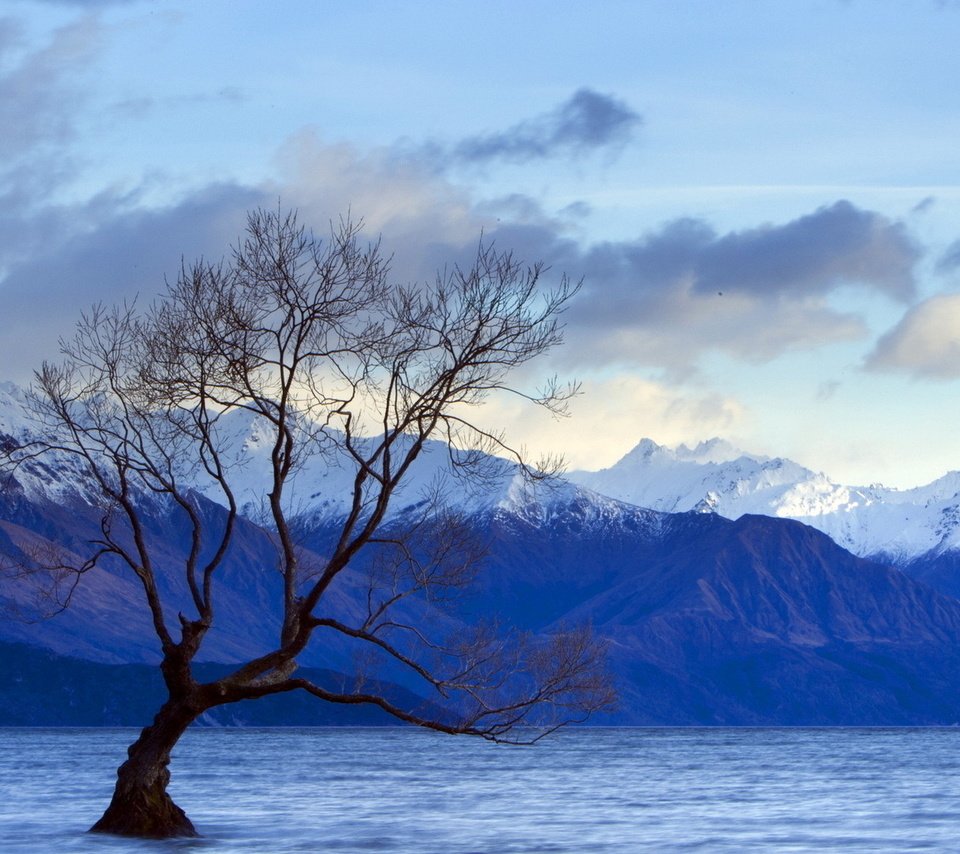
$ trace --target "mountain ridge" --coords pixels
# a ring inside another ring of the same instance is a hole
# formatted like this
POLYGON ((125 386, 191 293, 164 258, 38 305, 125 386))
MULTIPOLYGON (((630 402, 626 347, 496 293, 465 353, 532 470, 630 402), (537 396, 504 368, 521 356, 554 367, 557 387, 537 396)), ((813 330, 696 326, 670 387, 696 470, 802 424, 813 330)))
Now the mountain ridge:
POLYGON ((922 556, 960 550, 960 472, 951 471, 931 483, 905 490, 879 486, 846 486, 787 459, 746 454, 717 438, 690 449, 683 445, 674 450, 645 439, 612 466, 598 471, 571 471, 567 479, 612 498, 668 512, 709 511, 734 519, 748 513, 793 519, 815 527, 855 554, 905 565, 922 556))
MULTIPOLYGON (((671 514, 608 497, 567 479, 538 484, 525 481, 515 468, 497 461, 473 495, 450 490, 463 531, 486 546, 477 583, 444 612, 426 599, 407 599, 405 617, 456 631, 484 619, 544 639, 563 627, 587 622, 608 646, 610 666, 619 688, 622 706, 604 722, 630 724, 954 724, 960 714, 960 602, 890 566, 857 557, 805 522, 746 512, 732 520, 704 506, 671 514)), ((22 644, 111 666, 155 662, 159 652, 135 585, 119 567, 107 564, 85 575, 65 613, 33 624, 10 619, 0 622, 0 642, 22 644)), ((198 660, 206 664, 242 661, 276 644, 279 625, 274 543, 252 511, 238 525, 234 543, 215 579, 218 622, 198 660)), ((24 464, 0 490, 0 554, 15 559, 33 548, 64 548, 78 553, 97 536, 101 509, 76 482, 77 472, 54 457, 41 464, 24 464)), ((670 461, 701 477, 707 469, 726 494, 752 500, 788 490, 796 470, 782 460, 749 458, 719 441, 681 450, 670 461)), ((303 469, 293 520, 306 559, 322 561, 348 498, 349 480, 320 457, 303 469)), ((144 531, 156 552, 160 586, 172 609, 191 606, 177 564, 182 561, 186 531, 171 505, 144 503, 144 531)), ((422 467, 385 522, 387 529, 415 517, 449 461, 447 450, 437 442, 422 457, 422 467)), ((375 558, 362 552, 329 590, 331 611, 350 617, 363 607, 364 577, 375 558)), ((230 439, 240 480, 252 488, 264 448, 238 420, 230 439)), ((303 665, 348 674, 355 651, 347 644, 323 643, 306 649, 303 665)), ((30 580, 0 577, 1 604, 25 606, 30 580)), ((214 522, 226 511, 200 489, 197 507, 214 522)), ((416 695, 417 686, 388 669, 370 673, 416 695)), ((656 443, 644 443, 634 458, 641 472, 658 454, 656 443)))
MULTIPOLYGON (((849 486, 785 458, 750 454, 719 438, 669 449, 646 437, 612 466, 601 470, 572 470, 549 486, 530 484, 509 461, 485 458, 489 470, 478 486, 467 479, 452 478, 447 446, 431 441, 392 503, 391 514, 414 507, 436 493, 446 479, 447 493, 459 509, 472 513, 490 507, 529 508, 550 503, 553 494, 584 488, 612 500, 664 512, 713 512, 732 519, 751 513, 793 519, 815 527, 855 554, 904 566, 960 551, 960 471, 950 471, 929 484, 902 490, 879 485, 849 486)), ((253 522, 263 518, 262 495, 257 491, 269 464, 269 451, 251 414, 237 411, 226 418, 223 427, 231 453, 238 503, 253 522)), ((307 460, 289 511, 334 518, 344 513, 352 494, 352 469, 336 456, 320 455, 307 460)), ((51 477, 49 465, 39 461, 27 465, 18 480, 29 495, 93 503, 96 491, 85 488, 83 474, 73 460, 65 459, 57 463, 70 477, 51 477)), ((23 390, 10 383, 0 383, 0 441, 20 440, 30 431, 23 390)), ((198 479, 196 486, 210 499, 224 503, 214 487, 198 479)))

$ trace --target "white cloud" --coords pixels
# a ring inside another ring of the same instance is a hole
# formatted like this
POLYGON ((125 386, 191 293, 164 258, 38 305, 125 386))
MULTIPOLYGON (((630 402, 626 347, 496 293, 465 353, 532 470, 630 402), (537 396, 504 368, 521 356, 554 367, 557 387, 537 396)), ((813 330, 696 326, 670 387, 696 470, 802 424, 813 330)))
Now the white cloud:
POLYGON ((486 404, 478 420, 487 428, 502 430, 511 444, 525 447, 532 459, 545 454, 561 454, 570 468, 597 469, 611 465, 636 445, 641 438, 648 437, 667 445, 694 442, 733 433, 746 417, 745 409, 737 400, 714 394, 684 394, 661 384, 631 375, 620 375, 608 378, 584 381, 581 395, 571 403, 569 418, 555 418, 514 397, 497 397, 486 404))
POLYGON ((894 328, 881 337, 867 361, 868 369, 880 371, 901 371, 920 377, 948 380, 960 378, 960 294, 945 294, 935 296, 911 308, 894 328))

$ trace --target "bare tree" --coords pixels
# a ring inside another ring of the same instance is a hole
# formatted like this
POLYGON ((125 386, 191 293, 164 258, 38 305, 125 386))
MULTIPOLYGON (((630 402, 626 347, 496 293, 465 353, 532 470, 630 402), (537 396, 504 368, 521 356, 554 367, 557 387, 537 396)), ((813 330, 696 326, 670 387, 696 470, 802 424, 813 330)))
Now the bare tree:
POLYGON ((561 342, 560 315, 576 288, 565 279, 552 291, 541 286, 541 265, 526 266, 482 243, 470 268, 453 267, 428 284, 393 285, 378 245, 361 245, 358 225, 342 221, 323 242, 299 225, 295 215, 256 211, 228 262, 187 265, 152 307, 95 308, 80 320, 75 338, 63 344, 64 361, 38 371, 32 397, 40 438, 12 453, 16 461, 53 452, 78 458, 103 500, 101 535, 80 562, 52 561, 60 579, 68 568, 78 577, 105 559, 119 560, 139 581, 163 655, 161 667, 169 698, 127 752, 110 805, 92 830, 147 838, 196 834, 192 823, 167 794, 170 752, 189 724, 214 706, 299 690, 336 704, 370 704, 409 724, 496 740, 529 740, 554 727, 583 718, 611 702, 600 647, 584 628, 533 639, 484 627, 427 619, 410 602, 428 603, 433 612, 455 599, 477 570, 477 552, 462 521, 432 500, 401 522, 388 513, 389 504, 432 436, 447 442, 452 471, 478 477, 487 451, 508 457, 533 479, 550 475, 550 465, 529 466, 498 434, 477 427, 470 410, 493 391, 510 390, 557 412, 574 390, 552 382, 533 395, 511 385, 510 372, 561 342), (262 570, 280 575, 276 647, 211 683, 197 680, 192 664, 215 621, 218 585, 240 518, 224 422, 241 410, 269 435, 270 463, 265 489, 265 528, 276 544, 277 563, 262 570), (314 634, 331 632, 415 675, 431 691, 432 704, 414 709, 399 706, 376 682, 357 679, 350 688, 317 684, 297 675, 297 660, 314 634), (298 471, 316 455, 351 466, 353 485, 345 513, 323 558, 300 547, 293 492, 298 471), (185 610, 166 601, 143 508, 164 501, 186 520, 191 539, 179 570, 189 594, 185 610), (333 587, 360 567, 366 582, 349 617, 329 604, 333 587), (223 511, 211 516, 193 485, 203 480, 223 511))

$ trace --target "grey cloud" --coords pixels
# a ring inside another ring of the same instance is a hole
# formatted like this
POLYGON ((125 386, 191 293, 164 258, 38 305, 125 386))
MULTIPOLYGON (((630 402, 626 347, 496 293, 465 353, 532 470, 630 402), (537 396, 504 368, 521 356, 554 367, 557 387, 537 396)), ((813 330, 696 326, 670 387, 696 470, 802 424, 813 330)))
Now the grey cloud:
POLYGON ((613 144, 627 142, 642 118, 620 100, 582 88, 560 107, 542 116, 518 124, 505 131, 463 139, 456 147, 452 155, 456 160, 475 163, 500 159, 520 163, 561 154, 579 154, 613 144))
POLYGON ((960 267, 960 239, 952 243, 938 260, 936 266, 937 273, 948 273, 952 272, 960 267))
POLYGON ((495 161, 522 163, 559 156, 576 157, 597 150, 620 146, 628 142, 642 122, 642 117, 621 100, 583 88, 556 109, 535 118, 521 122, 503 131, 465 138, 451 148, 436 142, 417 148, 416 156, 444 167, 456 164, 483 164, 495 161))
MULTIPOLYGON (((675 221, 635 242, 601 244, 590 251, 586 266, 605 283, 603 293, 595 294, 614 304, 635 299, 638 294, 657 295, 681 292, 697 298, 727 297, 766 300, 811 300, 845 284, 856 283, 903 300, 914 293, 913 269, 920 253, 901 225, 842 201, 785 224, 719 235, 705 221, 687 218, 675 221)), ((599 319, 608 314, 598 305, 599 319)), ((620 309, 612 304, 608 313, 613 314, 620 309)))
POLYGON ((96 302, 111 304, 139 297, 147 302, 162 289, 164 278, 177 275, 181 258, 220 258, 242 230, 248 208, 277 203, 262 191, 231 185, 209 187, 173 207, 157 210, 129 210, 120 199, 102 200, 98 211, 95 204, 70 210, 72 216, 86 217, 93 226, 83 233, 73 233, 56 244, 54 234, 66 232, 66 222, 46 218, 42 222, 51 228, 46 249, 15 265, 0 283, 0 299, 4 307, 4 323, 0 328, 0 351, 4 354, 3 377, 22 380, 45 359, 56 359, 58 338, 68 333, 80 313, 96 302))
POLYGON ((102 28, 95 18, 86 16, 55 31, 47 45, 19 57, 5 70, 0 73, 0 125, 3 129, 0 139, 0 159, 7 161, 34 154, 37 146, 50 142, 61 143, 72 134, 76 104, 81 94, 77 71, 95 56, 102 42, 103 34, 102 28))
POLYGON ((732 233, 705 243, 699 249, 695 263, 696 290, 700 292, 735 291, 762 293, 793 292, 799 294, 823 293, 843 283, 860 283, 884 292, 897 299, 909 299, 915 291, 913 268, 920 254, 902 224, 892 222, 876 213, 859 209, 845 200, 785 224, 732 233))
POLYGON ((497 240, 528 257, 548 258, 553 267, 585 279, 584 292, 568 319, 569 356, 582 364, 639 364, 658 366, 679 376, 693 371, 703 354, 718 350, 749 361, 766 361, 788 351, 815 348, 826 343, 863 337, 869 332, 861 316, 833 309, 826 299, 833 290, 851 282, 898 299, 907 300, 914 292, 913 267, 920 255, 903 226, 842 201, 790 222, 721 235, 702 219, 680 219, 634 241, 609 242, 585 248, 543 224, 504 224, 495 233, 497 240))

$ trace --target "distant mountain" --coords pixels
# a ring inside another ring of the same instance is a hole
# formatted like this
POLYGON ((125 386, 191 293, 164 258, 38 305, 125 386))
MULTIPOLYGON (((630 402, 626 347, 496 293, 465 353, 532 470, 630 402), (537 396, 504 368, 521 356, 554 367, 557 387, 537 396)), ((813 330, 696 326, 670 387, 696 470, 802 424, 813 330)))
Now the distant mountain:
MULTIPOLYGON (((532 487, 504 462, 492 460, 482 483, 469 490, 455 480, 448 494, 461 513, 460 525, 488 548, 477 582, 452 615, 442 615, 429 601, 409 601, 410 616, 426 621, 449 620, 451 629, 483 618, 544 637, 562 626, 589 622, 609 644, 610 667, 620 688, 620 707, 606 722, 645 724, 952 724, 960 721, 960 602, 892 568, 855 557, 816 529, 787 519, 736 512, 755 505, 784 507, 819 494, 822 509, 844 488, 828 484, 817 493, 817 477, 790 462, 747 457, 718 441, 670 453, 648 441, 627 457, 630 462, 598 474, 635 491, 631 504, 568 481, 532 487), (669 512, 636 505, 670 502, 669 512)), ((80 685, 110 684, 117 669, 156 661, 159 653, 140 600, 142 593, 117 566, 106 565, 85 575, 63 614, 33 622, 22 618, 50 608, 34 579, 0 575, 0 643, 26 645, 0 649, 10 667, 0 674, 0 706, 9 721, 19 710, 76 700, 57 722, 93 720, 99 703, 103 722, 126 720, 124 684, 141 684, 137 669, 108 702, 95 692, 83 700, 80 685)), ((224 426, 247 511, 227 560, 217 576, 218 623, 202 650, 206 667, 241 660, 271 647, 278 633, 273 543, 262 521, 255 484, 265 448, 253 421, 239 417, 224 426)), ((21 559, 60 548, 79 553, 99 530, 100 512, 78 468, 55 456, 21 467, 0 488, 0 556, 21 559)), ((323 554, 351 495, 347 469, 319 456, 304 466, 291 502, 306 553, 323 554)), ((155 546, 164 590, 175 607, 189 608, 188 594, 174 568, 186 545, 187 532, 163 503, 143 495, 147 536, 155 546)), ((449 473, 447 448, 433 443, 420 461, 409 486, 392 507, 387 525, 402 522, 449 473)), ((351 672, 355 651, 341 641, 308 648, 303 664, 333 674, 351 672)), ((332 588, 334 611, 348 616, 361 606, 363 561, 332 588)), ((0 442, 12 442, 29 426, 16 413, 18 391, 0 388, 0 442)), ((419 684, 387 669, 376 677, 395 679, 393 691, 428 695, 419 684)), ((211 500, 200 503, 212 525, 224 514, 212 491, 198 482, 211 500)), ((938 567, 928 564, 925 573, 936 580, 938 567)))
POLYGON ((822 473, 817 473, 786 459, 749 455, 716 438, 690 449, 682 445, 674 451, 645 438, 613 467, 594 472, 580 471, 569 473, 569 480, 620 500, 668 512, 713 512, 734 520, 747 513, 799 520, 822 531, 853 553, 905 566, 923 556, 929 561, 935 556, 960 549, 960 472, 952 472, 928 485, 902 491, 877 485, 858 487, 839 485, 822 473))
MULTIPOLYGON (((645 438, 610 469, 568 472, 566 481, 618 501, 663 512, 713 512, 732 520, 748 514, 794 519, 819 529, 854 554, 907 568, 917 560, 949 567, 940 557, 960 550, 960 472, 952 472, 927 485, 901 491, 879 485, 845 486, 789 460, 748 454, 719 438, 673 450, 645 438)), ((393 501, 390 513, 403 513, 417 506, 438 489, 446 489, 447 499, 467 514, 488 509, 533 506, 538 502, 538 491, 522 479, 508 462, 487 458, 485 477, 476 483, 451 477, 448 450, 441 442, 431 442, 393 501)), ((220 426, 221 439, 228 452, 236 494, 245 515, 255 523, 265 518, 261 486, 268 469, 270 449, 257 419, 248 412, 233 412, 220 426)), ((306 517, 335 519, 345 514, 352 496, 352 471, 345 458, 335 455, 318 455, 305 460, 294 490, 287 492, 288 510, 306 517)), ((53 501, 95 503, 95 491, 90 489, 74 461, 66 457, 45 460, 22 468, 17 477, 27 497, 53 501)), ((0 383, 0 436, 21 437, 30 431, 22 390, 10 383, 0 383)), ((198 477, 196 486, 215 502, 223 500, 213 487, 198 477)), ((950 575, 948 567, 931 575, 950 575)))
POLYGON ((854 725, 955 724, 960 719, 960 604, 894 569, 857 558, 814 529, 794 521, 747 515, 734 522, 710 513, 665 514, 615 502, 583 490, 557 492, 533 512, 519 513, 516 508, 491 508, 472 517, 477 530, 491 545, 479 586, 463 604, 463 618, 486 617, 536 633, 547 633, 566 625, 588 622, 608 641, 611 666, 621 689, 621 708, 605 720, 625 724, 793 724, 854 725))

